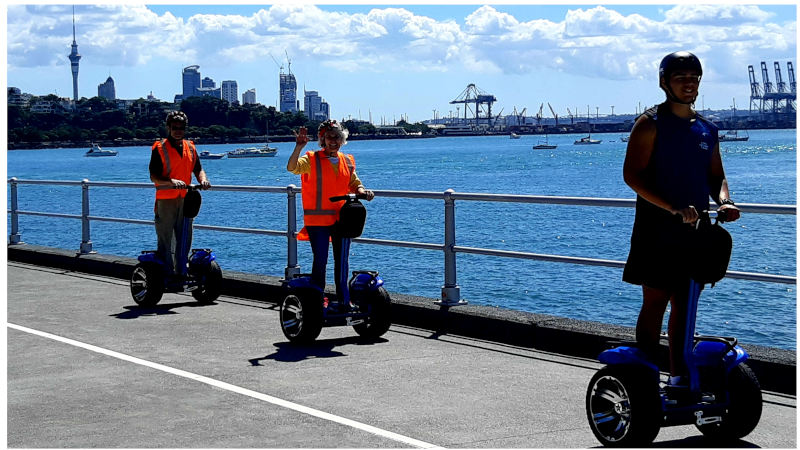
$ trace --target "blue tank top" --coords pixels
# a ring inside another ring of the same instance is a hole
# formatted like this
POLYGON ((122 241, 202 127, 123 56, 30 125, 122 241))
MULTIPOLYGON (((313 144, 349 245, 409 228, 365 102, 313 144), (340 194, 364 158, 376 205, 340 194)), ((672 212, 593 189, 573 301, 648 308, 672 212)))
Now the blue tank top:
POLYGON ((699 211, 708 210, 711 183, 709 178, 712 156, 718 142, 718 128, 698 114, 694 119, 682 119, 673 114, 665 103, 644 112, 655 120, 657 129, 655 146, 647 169, 652 188, 674 208, 679 209, 692 205, 699 211))

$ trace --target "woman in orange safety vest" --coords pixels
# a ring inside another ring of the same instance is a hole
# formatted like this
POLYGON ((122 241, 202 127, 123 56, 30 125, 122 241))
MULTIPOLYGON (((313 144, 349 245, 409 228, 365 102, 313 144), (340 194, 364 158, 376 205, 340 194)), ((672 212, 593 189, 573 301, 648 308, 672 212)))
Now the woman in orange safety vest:
POLYGON ((287 163, 287 170, 301 176, 301 181, 304 218, 304 226, 298 235, 298 239, 310 241, 313 255, 312 282, 324 291, 329 247, 329 241, 333 243, 334 261, 334 273, 337 297, 343 301, 349 301, 349 293, 346 287, 349 266, 348 259, 350 240, 336 235, 333 225, 337 222, 340 210, 345 201, 329 202, 330 197, 354 193, 364 194, 371 201, 374 197, 374 193, 364 187, 355 171, 355 161, 352 155, 339 152, 341 146, 345 145, 348 134, 348 130, 335 120, 328 120, 319 125, 317 136, 320 150, 307 152, 302 156, 298 156, 309 140, 306 128, 302 126, 296 136, 296 146, 287 163))

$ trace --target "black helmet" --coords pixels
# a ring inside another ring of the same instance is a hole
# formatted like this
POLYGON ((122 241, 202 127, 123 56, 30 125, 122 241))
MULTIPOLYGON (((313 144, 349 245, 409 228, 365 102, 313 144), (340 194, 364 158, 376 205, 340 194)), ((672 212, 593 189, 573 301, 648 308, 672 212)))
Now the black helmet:
POLYGON ((673 73, 681 70, 685 71, 689 70, 697 72, 699 76, 702 76, 702 67, 698 58, 692 53, 685 51, 680 51, 669 54, 662 59, 659 69, 659 85, 665 92, 670 100, 678 103, 689 104, 693 104, 696 99, 696 97, 689 102, 679 100, 672 90, 669 84, 669 78, 673 73))
POLYGON ((180 122, 184 124, 184 125, 188 125, 188 117, 184 112, 180 111, 172 111, 168 113, 165 121, 167 126, 174 122, 180 122))
POLYGON ((669 54, 662 59, 659 69, 659 78, 668 77, 674 72, 681 70, 693 70, 698 72, 698 74, 702 76, 702 67, 698 58, 692 53, 685 51, 680 51, 669 54))

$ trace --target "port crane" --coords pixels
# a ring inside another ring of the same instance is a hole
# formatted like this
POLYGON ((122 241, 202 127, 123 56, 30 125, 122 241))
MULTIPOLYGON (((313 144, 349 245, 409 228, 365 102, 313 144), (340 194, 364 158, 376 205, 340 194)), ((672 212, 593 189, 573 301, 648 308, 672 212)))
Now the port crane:
POLYGON ((517 126, 524 125, 525 123, 525 113, 527 110, 527 108, 523 108, 522 112, 517 113, 516 107, 514 107, 514 109, 512 113, 516 118, 516 124, 517 126))
POLYGON ((750 109, 752 113, 754 103, 757 104, 759 113, 769 112, 774 113, 795 111, 796 89, 793 66, 791 62, 787 62, 787 68, 789 76, 789 86, 784 82, 781 74, 779 62, 775 61, 773 66, 774 68, 776 82, 774 84, 770 81, 766 62, 762 61, 760 65, 763 85, 759 85, 752 65, 748 66, 749 79, 751 88, 750 103, 750 109), (771 102, 771 106, 767 112, 767 105, 771 102))
POLYGON ((553 108, 548 101, 548 106, 555 120, 555 126, 558 127, 558 116, 555 112, 553 108))
POLYGON ((574 124, 574 117, 572 113, 568 107, 567 108, 568 115, 570 118, 571 124, 574 124))
POLYGON ((536 121, 538 127, 539 126, 541 122, 542 116, 543 106, 543 102, 540 106, 539 110, 535 117, 536 117, 536 121))
POLYGON ((486 119, 487 125, 491 125, 492 113, 491 109, 493 103, 497 101, 496 97, 479 89, 474 83, 470 83, 460 95, 455 99, 449 102, 451 104, 464 104, 464 118, 465 122, 469 120, 468 113, 473 111, 474 115, 474 125, 478 125, 480 119, 486 119), (470 107, 474 104, 474 110, 470 107))

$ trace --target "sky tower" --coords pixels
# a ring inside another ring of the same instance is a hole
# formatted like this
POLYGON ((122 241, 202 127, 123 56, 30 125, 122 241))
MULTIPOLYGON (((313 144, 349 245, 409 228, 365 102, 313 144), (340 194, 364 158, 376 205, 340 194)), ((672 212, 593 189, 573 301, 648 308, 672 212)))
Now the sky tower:
POLYGON ((71 47, 71 52, 68 56, 71 63, 71 67, 73 83, 73 95, 74 101, 78 101, 78 79, 79 61, 81 57, 78 52, 78 48, 75 37, 75 28, 74 5, 73 8, 73 41, 71 47))

